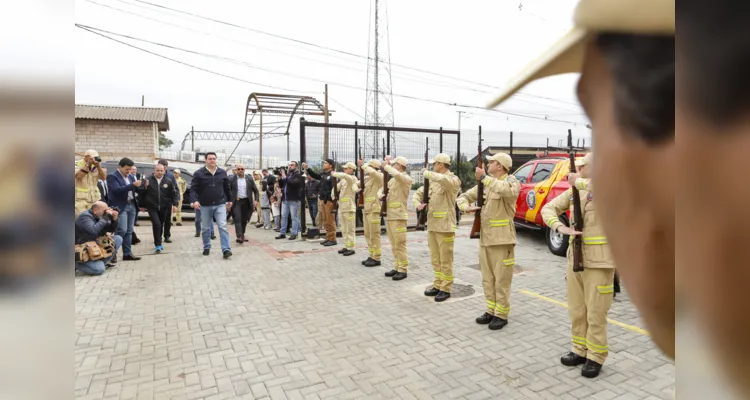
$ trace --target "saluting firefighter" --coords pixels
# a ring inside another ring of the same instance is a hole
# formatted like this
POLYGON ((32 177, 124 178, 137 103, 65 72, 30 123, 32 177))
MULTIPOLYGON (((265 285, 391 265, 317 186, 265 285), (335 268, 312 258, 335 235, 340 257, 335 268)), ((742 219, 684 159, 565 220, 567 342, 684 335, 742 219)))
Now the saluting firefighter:
MULTIPOLYGON (((514 250, 516 242, 516 233, 513 221, 518 196, 520 192, 520 184, 513 176, 508 174, 512 165, 512 158, 506 153, 497 153, 487 159, 487 172, 482 168, 476 168, 475 175, 483 183, 485 200, 481 212, 480 248, 479 255, 484 293, 486 300, 486 312, 475 320, 479 324, 489 324, 489 329, 498 330, 507 325, 510 308, 510 292, 515 262, 514 257, 514 250)), ((477 211, 479 207, 470 205, 478 200, 477 185, 457 198, 459 210, 469 213, 477 211)))
MULTIPOLYGON (((435 296, 435 302, 441 302, 447 300, 450 296, 453 280, 453 257, 456 226, 456 201, 461 182, 449 169, 451 161, 449 154, 439 153, 432 162, 432 171, 423 169, 424 178, 430 181, 428 215, 427 223, 428 237, 428 242, 434 274, 434 280, 433 287, 424 292, 425 296, 435 296)), ((421 212, 426 205, 422 199, 424 195, 423 190, 419 197, 415 194, 415 203, 420 202, 416 209, 421 212)))
MULTIPOLYGON (((347 257, 355 254, 354 248, 355 246, 355 228, 356 208, 355 195, 359 189, 358 179, 354 175, 357 166, 352 162, 348 162, 343 167, 344 173, 334 171, 332 174, 338 181, 337 185, 339 193, 338 205, 339 215, 339 219, 342 229, 342 233, 344 241, 344 247, 337 252, 347 257)), ((333 192, 330 197, 335 198, 335 192, 333 192)))
POLYGON ((607 315, 613 299, 614 266, 607 240, 597 218, 593 190, 589 179, 591 167, 592 153, 575 162, 579 174, 569 174, 568 179, 569 183, 579 189, 584 226, 583 232, 578 232, 565 225, 558 218, 570 208, 571 222, 573 222, 572 203, 572 188, 565 191, 542 208, 542 218, 552 230, 568 235, 582 235, 584 272, 572 272, 572 245, 568 250, 567 290, 568 310, 571 321, 572 351, 561 358, 562 365, 575 366, 584 364, 581 375, 588 378, 597 377, 608 354, 607 323, 607 315))
POLYGON ((358 163, 364 172, 365 176, 365 183, 363 193, 364 198, 363 221, 365 236, 368 247, 369 257, 361 263, 367 267, 373 267, 381 265, 380 215, 381 207, 378 197, 378 193, 381 189, 383 185, 383 174, 379 170, 381 166, 380 161, 373 159, 363 166, 363 160, 359 159, 358 163))
MULTIPOLYGON (((391 277, 395 282, 407 278, 408 256, 406 242, 407 223, 408 217, 407 204, 412 182, 412 178, 405 172, 409 161, 403 156, 396 157, 391 166, 391 155, 384 158, 383 169, 391 176, 388 185, 386 227, 395 262, 394 269, 385 273, 385 277, 391 277)), ((382 189, 377 198, 382 199, 382 189)))

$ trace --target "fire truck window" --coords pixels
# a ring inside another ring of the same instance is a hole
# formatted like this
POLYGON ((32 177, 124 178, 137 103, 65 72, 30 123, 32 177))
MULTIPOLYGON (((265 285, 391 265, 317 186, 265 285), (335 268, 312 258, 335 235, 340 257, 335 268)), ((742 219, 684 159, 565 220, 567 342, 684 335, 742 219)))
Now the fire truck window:
POLYGON ((521 183, 526 183, 528 175, 529 175, 531 168, 534 164, 530 164, 522 167, 517 170, 514 175, 517 180, 521 183))
POLYGON ((548 163, 538 163, 534 171, 532 176, 531 183, 541 182, 549 177, 554 167, 554 164, 548 163))

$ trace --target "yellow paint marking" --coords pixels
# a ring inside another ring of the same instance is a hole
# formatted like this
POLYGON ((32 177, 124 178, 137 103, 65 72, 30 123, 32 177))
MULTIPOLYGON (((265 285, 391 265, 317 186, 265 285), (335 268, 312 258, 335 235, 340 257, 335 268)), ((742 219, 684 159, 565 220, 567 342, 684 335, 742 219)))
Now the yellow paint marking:
MULTIPOLYGON (((650 336, 649 332, 639 327, 620 322, 609 318, 606 319, 610 324, 618 326, 623 328, 646 336, 650 336)), ((521 288, 520 292, 529 296, 537 298, 563 307, 568 308, 568 304, 527 290, 521 288)))

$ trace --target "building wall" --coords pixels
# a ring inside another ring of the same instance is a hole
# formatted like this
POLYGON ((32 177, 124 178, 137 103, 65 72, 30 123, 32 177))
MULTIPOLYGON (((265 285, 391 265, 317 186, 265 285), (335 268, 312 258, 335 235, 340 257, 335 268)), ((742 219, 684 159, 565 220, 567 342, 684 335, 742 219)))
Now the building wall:
POLYGON ((144 122, 97 120, 88 120, 76 119, 75 124, 75 151, 79 156, 89 149, 97 150, 103 160, 118 160, 123 157, 127 157, 139 162, 152 161, 158 157, 158 123, 144 122))

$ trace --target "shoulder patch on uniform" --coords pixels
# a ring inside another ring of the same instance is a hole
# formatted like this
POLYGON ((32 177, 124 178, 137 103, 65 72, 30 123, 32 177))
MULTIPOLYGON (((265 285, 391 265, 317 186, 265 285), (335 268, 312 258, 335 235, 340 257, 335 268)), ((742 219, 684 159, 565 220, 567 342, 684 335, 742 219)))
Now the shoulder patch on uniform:
POLYGON ((587 195, 587 200, 589 201, 593 201, 594 195, 593 197, 593 192, 589 191, 587 195))

